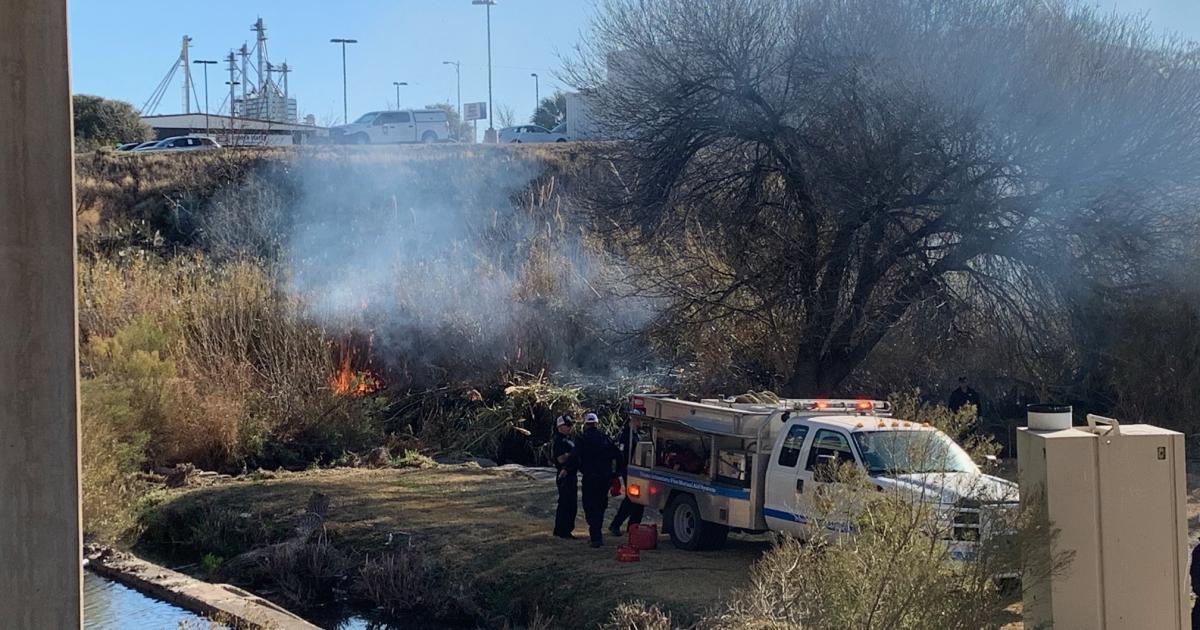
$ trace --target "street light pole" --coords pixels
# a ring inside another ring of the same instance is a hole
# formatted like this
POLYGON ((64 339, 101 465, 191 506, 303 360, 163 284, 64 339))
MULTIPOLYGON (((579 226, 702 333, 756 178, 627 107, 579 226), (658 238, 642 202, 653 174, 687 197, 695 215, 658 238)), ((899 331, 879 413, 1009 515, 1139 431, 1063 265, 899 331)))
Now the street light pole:
POLYGON ((491 6, 496 4, 496 0, 472 0, 472 5, 484 5, 486 8, 487 38, 488 76, 488 117, 489 123, 488 134, 493 142, 495 141, 493 96, 492 75, 491 34, 490 27, 490 10, 491 6))
MULTIPOLYGON (((460 127, 463 123, 462 118, 461 89, 461 84, 460 61, 442 61, 443 65, 454 65, 456 72, 457 106, 457 109, 459 116, 460 127)), ((456 129, 455 134, 457 140, 458 132, 456 129)))
POLYGON ((537 112, 540 107, 540 98, 539 77, 537 73, 531 73, 531 77, 535 78, 535 109, 534 114, 536 117, 537 112))
POLYGON ((396 110, 401 110, 400 99, 400 87, 409 85, 405 82, 393 82, 396 92, 396 110))
POLYGON ((343 73, 343 124, 348 124, 348 100, 347 77, 346 54, 346 45, 351 44, 358 43, 357 39, 337 38, 333 38, 329 42, 340 44, 342 51, 343 73))
POLYGON ((202 65, 204 70, 205 94, 205 123, 206 135, 211 135, 209 120, 209 101, 208 82, 207 69, 209 65, 217 64, 218 62, 214 60, 194 60, 193 63, 202 65))

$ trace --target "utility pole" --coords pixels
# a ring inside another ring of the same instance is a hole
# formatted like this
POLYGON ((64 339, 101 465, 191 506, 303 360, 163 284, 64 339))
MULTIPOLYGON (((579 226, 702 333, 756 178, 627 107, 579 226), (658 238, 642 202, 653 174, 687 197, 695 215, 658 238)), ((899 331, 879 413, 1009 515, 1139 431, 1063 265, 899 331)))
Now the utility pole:
POLYGON ((214 60, 195 60, 193 63, 202 65, 204 69, 205 99, 205 106, 204 110, 205 114, 205 123, 206 135, 210 135, 211 133, 209 121, 209 104, 208 81, 207 70, 208 66, 217 64, 218 62, 214 60))
MULTIPOLYGON (((464 121, 462 119, 463 114, 461 100, 461 84, 460 61, 443 61, 442 65, 453 65, 456 72, 456 89, 457 93, 456 97, 457 101, 456 103, 459 120, 460 129, 464 121)), ((459 140, 459 129, 454 130, 455 139, 459 140)))
POLYGON ((405 82, 393 82, 396 92, 396 111, 401 109, 400 91, 400 87, 409 85, 405 82))
POLYGON ((351 44, 358 43, 357 39, 335 38, 330 40, 331 43, 340 44, 342 49, 343 81, 343 124, 348 124, 348 99, 347 80, 346 51, 346 45, 351 44))
POLYGON ((493 122, 494 118, 492 72, 491 32, 490 27, 490 7, 496 4, 496 0, 472 0, 472 5, 484 5, 486 9, 487 39, 488 77, 488 113, 489 127, 484 141, 493 142, 497 141, 493 122))
POLYGON ((539 77, 537 73, 531 73, 531 77, 535 78, 535 105, 534 116, 536 117, 538 110, 540 107, 540 98, 539 77))

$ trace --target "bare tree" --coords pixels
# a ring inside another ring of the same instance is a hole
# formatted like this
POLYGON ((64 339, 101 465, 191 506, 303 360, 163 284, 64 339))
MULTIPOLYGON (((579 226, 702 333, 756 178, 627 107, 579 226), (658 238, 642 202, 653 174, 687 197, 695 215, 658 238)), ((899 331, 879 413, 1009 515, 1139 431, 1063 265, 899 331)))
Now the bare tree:
POLYGON ((516 120, 514 111, 511 107, 504 105, 498 105, 495 114, 497 123, 502 127, 509 127, 514 125, 516 120))
POLYGON ((663 0, 653 3, 611 0, 602 5, 569 76, 576 88, 588 94, 607 133, 626 141, 595 146, 613 174, 589 196, 599 226, 614 226, 623 236, 615 240, 637 264, 634 281, 641 293, 664 300, 658 337, 688 360, 727 361, 728 379, 780 386, 792 394, 825 394, 837 388, 896 324, 912 313, 945 304, 967 307, 1025 335, 1055 328, 1075 285, 1085 280, 1112 292, 1149 280, 1178 242, 1180 220, 1195 215, 1194 193, 1200 180, 1200 74, 1196 56, 1176 41, 1154 38, 1144 20, 1106 15, 1072 0, 900 0, 883 4, 870 0, 663 0))

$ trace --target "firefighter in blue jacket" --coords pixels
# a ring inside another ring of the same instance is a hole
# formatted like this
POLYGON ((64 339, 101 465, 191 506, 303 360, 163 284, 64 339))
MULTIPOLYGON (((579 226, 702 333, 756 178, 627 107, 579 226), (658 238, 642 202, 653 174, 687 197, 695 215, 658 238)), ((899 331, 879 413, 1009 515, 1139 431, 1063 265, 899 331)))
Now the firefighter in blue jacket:
POLYGON ((589 413, 585 416, 583 432, 576 441, 575 452, 578 458, 579 468, 582 475, 582 503, 589 529, 590 545, 595 548, 602 546, 602 535, 604 515, 607 508, 609 492, 615 488, 619 493, 619 483, 615 466, 619 457, 619 453, 613 441, 598 428, 598 417, 593 413, 589 413))
POLYGON ((574 539, 573 533, 577 512, 578 471, 579 467, 578 459, 575 454, 575 441, 571 438, 572 422, 571 416, 560 416, 555 420, 556 432, 553 438, 551 455, 557 472, 556 483, 558 491, 558 497, 553 535, 565 539, 574 539))

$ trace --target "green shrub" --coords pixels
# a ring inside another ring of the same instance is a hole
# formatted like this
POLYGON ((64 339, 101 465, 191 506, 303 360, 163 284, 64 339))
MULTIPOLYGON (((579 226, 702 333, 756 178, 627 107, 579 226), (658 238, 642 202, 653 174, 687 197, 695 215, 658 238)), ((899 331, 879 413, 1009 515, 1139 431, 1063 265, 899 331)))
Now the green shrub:
POLYGON ((136 505, 143 489, 135 475, 143 465, 149 433, 136 430, 135 411, 130 402, 131 394, 127 389, 85 380, 81 385, 81 494, 83 505, 83 523, 85 533, 103 542, 114 542, 136 524, 136 505))

